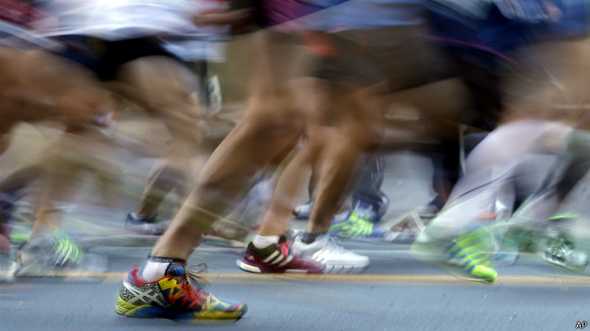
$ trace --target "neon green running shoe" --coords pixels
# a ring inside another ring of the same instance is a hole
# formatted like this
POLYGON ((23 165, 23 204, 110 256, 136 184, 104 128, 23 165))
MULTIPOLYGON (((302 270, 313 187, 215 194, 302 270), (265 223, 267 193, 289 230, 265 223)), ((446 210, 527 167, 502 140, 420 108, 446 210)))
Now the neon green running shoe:
POLYGON ((490 234, 486 229, 481 229, 459 236, 450 243, 442 244, 438 242, 428 240, 426 235, 419 236, 417 240, 412 244, 411 251, 418 258, 425 261, 441 264, 445 269, 449 269, 450 273, 457 274, 457 269, 460 275, 466 276, 471 279, 488 283, 493 283, 497 278, 497 272, 494 268, 491 262, 492 243, 490 234))
POLYGON ((492 284, 497 278, 497 273, 492 264, 490 258, 493 250, 491 234, 485 229, 479 229, 460 236, 451 242, 447 249, 450 264, 454 264, 461 268, 469 276, 492 284))
POLYGON ((85 257, 84 253, 77 243, 72 240, 67 234, 61 231, 55 231, 53 233, 33 238, 24 245, 17 253, 17 261, 19 265, 17 273, 19 275, 36 276, 53 275, 61 270, 78 268, 85 257))
POLYGON ((330 233, 341 238, 345 238, 349 239, 354 238, 365 238, 369 239, 374 238, 383 238, 386 232, 377 228, 374 223, 375 213, 371 206, 366 206, 362 204, 359 204, 352 210, 344 220, 339 221, 337 218, 330 228, 330 233))
POLYGON ((353 210, 346 219, 342 221, 333 223, 333 224, 330 228, 330 233, 339 237, 348 239, 355 238, 382 238, 384 235, 384 231, 376 227, 375 224, 361 214, 353 210))

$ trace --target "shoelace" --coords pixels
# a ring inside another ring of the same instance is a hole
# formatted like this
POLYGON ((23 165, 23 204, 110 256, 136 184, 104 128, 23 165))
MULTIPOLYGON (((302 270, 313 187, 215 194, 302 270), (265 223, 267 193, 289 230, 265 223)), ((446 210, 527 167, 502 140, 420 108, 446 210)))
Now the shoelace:
POLYGON ((202 289, 207 282, 205 278, 200 275, 206 271, 208 266, 204 263, 188 266, 185 267, 185 276, 179 285, 181 288, 184 295, 178 297, 173 301, 179 300, 182 305, 194 309, 199 307, 207 302, 208 293, 207 293, 202 289))

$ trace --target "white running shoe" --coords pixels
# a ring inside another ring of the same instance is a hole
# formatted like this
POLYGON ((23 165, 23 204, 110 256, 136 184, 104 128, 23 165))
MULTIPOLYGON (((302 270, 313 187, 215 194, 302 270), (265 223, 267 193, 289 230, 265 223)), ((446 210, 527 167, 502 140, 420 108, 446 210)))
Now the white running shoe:
POLYGON ((357 254, 338 245, 334 239, 328 235, 321 235, 316 238, 314 242, 307 244, 301 241, 301 236, 297 236, 293 242, 291 247, 293 254, 306 259, 311 259, 323 265, 325 273, 348 273, 362 270, 369 265, 369 257, 357 254))
POLYGON ((543 243, 545 247, 541 255, 544 260, 548 263, 573 271, 581 272, 587 269, 590 262, 588 255, 584 252, 577 250, 572 242, 561 236, 554 236, 546 239, 543 243))

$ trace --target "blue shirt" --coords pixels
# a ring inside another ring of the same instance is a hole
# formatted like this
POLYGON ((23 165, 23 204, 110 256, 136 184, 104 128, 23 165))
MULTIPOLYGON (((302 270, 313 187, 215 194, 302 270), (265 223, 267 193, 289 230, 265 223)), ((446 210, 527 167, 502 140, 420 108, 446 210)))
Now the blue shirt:
POLYGON ((417 25, 422 23, 422 0, 349 0, 322 10, 304 18, 305 26, 309 28, 327 31, 342 30, 362 29, 383 28, 388 27, 417 25))

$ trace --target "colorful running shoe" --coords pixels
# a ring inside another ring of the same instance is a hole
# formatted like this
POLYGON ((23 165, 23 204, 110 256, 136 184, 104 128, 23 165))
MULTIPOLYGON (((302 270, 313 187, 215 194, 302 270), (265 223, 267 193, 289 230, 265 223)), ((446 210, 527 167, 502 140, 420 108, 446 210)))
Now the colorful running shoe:
POLYGON ((243 257, 237 261, 238 267, 244 271, 256 273, 308 273, 313 274, 322 273, 324 267, 317 262, 292 255, 289 244, 285 236, 281 236, 279 243, 271 245, 265 248, 260 249, 256 247, 250 242, 243 257))
POLYGON ((117 297, 115 310, 117 314, 128 317, 139 318, 160 318, 198 320, 239 320, 247 311, 247 306, 243 304, 230 304, 220 300, 200 287, 200 279, 196 273, 187 270, 183 264, 174 262, 167 269, 165 276, 155 282, 148 282, 142 279, 138 267, 134 267, 129 273, 127 279, 123 281, 117 297))
POLYGON ((54 261, 55 265, 60 266, 64 266, 68 264, 79 264, 85 254, 78 244, 69 237, 66 233, 62 232, 55 232, 54 257, 54 261))
POLYGON ((356 238, 354 239, 363 238, 382 238, 385 232, 382 230, 376 227, 374 223, 357 211, 353 210, 345 220, 333 223, 330 229, 330 233, 341 238, 345 238, 349 239, 356 238))
POLYGON ((497 273, 491 262, 492 250, 492 241, 491 234, 485 229, 479 229, 460 236, 446 245, 430 240, 425 233, 421 233, 413 244, 411 249, 414 255, 421 259, 437 263, 439 262, 447 267, 451 267, 451 272, 455 274, 455 270, 460 270, 460 274, 464 275, 472 279, 492 283, 497 279, 497 273))
POLYGON ((21 248, 19 254, 21 259, 25 256, 34 255, 38 259, 44 260, 48 266, 64 267, 65 266, 78 264, 82 259, 84 255, 83 251, 79 246, 69 235, 62 231, 54 231, 51 234, 35 238, 31 240, 21 248))
POLYGON ((126 228, 136 233, 146 235, 160 235, 164 233, 169 223, 170 222, 159 221, 156 216, 152 217, 143 217, 136 214, 132 212, 127 215, 125 222, 125 228, 126 228))
POLYGON ((323 265, 325 273, 346 273, 360 271, 369 266, 369 257, 357 254, 338 245, 334 239, 328 234, 318 236, 312 243, 306 243, 301 240, 301 236, 297 236, 293 242, 291 247, 294 255, 298 256, 302 258, 312 260, 323 265))
POLYGON ((489 283, 494 283, 497 277, 497 272, 493 267, 490 259, 491 253, 483 241, 488 240, 474 233, 472 233, 465 236, 462 236, 452 242, 448 247, 449 261, 450 264, 455 264, 462 268, 465 273, 472 278, 482 280, 489 283))
POLYGON ((376 227, 375 225, 377 217, 377 214, 373 207, 370 203, 365 203, 359 200, 352 210, 343 221, 335 220, 330 229, 330 233, 341 238, 383 238, 385 231, 376 227))
POLYGON ((19 249, 16 256, 16 260, 18 265, 17 276, 60 276, 72 271, 94 271, 98 272, 106 268, 106 262, 104 257, 100 257, 92 254, 88 255, 84 253, 80 246, 65 233, 61 231, 55 231, 53 233, 33 238, 19 249))

